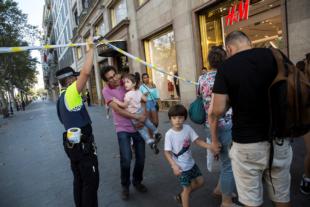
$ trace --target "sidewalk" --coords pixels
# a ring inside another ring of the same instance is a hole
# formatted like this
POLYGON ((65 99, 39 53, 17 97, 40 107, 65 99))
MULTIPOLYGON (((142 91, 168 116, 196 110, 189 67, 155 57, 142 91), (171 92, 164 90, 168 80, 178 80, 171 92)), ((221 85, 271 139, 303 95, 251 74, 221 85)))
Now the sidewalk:
MULTIPOLYGON (((5 124, 0 128, 0 206, 13 207, 39 207, 43 206, 50 207, 61 206, 74 207, 72 188, 72 174, 69 161, 63 150, 62 139, 63 127, 58 121, 55 103, 47 102, 33 103, 25 112, 18 112, 11 118, 0 121, 5 124)), ((96 106, 88 108, 91 116, 94 136, 96 141, 100 176, 100 184, 98 192, 99 207, 175 207, 179 206, 172 197, 181 190, 179 184, 163 154, 164 140, 159 143, 160 154, 155 155, 150 148, 146 146, 146 157, 143 182, 149 189, 148 193, 141 194, 130 187, 130 200, 125 202, 120 197, 121 186, 120 179, 119 148, 113 123, 111 119, 106 119, 104 107, 96 106)), ((212 192, 218 180, 218 165, 212 173, 208 172, 206 168, 206 151, 192 144, 191 148, 195 160, 201 171, 205 180, 205 185, 191 196, 191 206, 216 207, 220 206, 220 201, 212 196, 212 192)), ((303 169, 303 162, 305 150, 302 139, 296 139, 293 144, 294 156, 291 168, 291 197, 293 206, 298 207, 310 206, 310 198, 301 194, 299 190, 299 184, 303 169)), ((159 129, 164 134, 170 127, 167 112, 160 112, 160 120, 159 129)), ((204 130, 202 126, 193 124, 187 121, 200 136, 204 137, 204 130)), ((264 197, 264 207, 271 207, 272 205, 265 190, 264 197)))
MULTIPOLYGON (((173 195, 177 192, 179 188, 178 184, 162 154, 159 158, 154 156, 148 151, 146 156, 145 179, 146 184, 152 184, 153 186, 151 190, 152 196, 160 196, 167 199, 171 199, 173 195), (162 191, 169 193, 168 198, 162 191), (150 175, 150 172, 155 173, 150 175), (154 183, 161 183, 158 185, 154 183), (162 170, 158 170, 159 167, 162 170)), ((207 203, 209 204, 205 206, 219 206, 220 202, 211 195, 219 176, 219 163, 215 164, 214 171, 210 173, 206 168, 206 151, 193 145, 192 150, 193 155, 196 162, 200 168, 205 178, 205 185, 203 188, 193 195, 193 199, 197 199, 197 202, 193 202, 193 206, 202 206, 196 204, 207 203)), ((305 153, 304 143, 302 139, 294 139, 292 143, 293 153, 294 153, 291 168, 291 198, 293 206, 299 207, 310 206, 310 198, 304 195, 299 192, 299 185, 301 177, 303 173, 303 161, 305 153)), ((106 120, 106 116, 104 107, 98 106, 88 108, 93 121, 93 127, 98 133, 98 130, 101 126, 100 135, 95 135, 97 141, 99 139, 104 135, 104 127, 102 127, 103 119, 108 122, 111 128, 112 120, 106 120), (95 123, 99 118, 102 123, 95 123)), ((160 132, 164 135, 166 131, 170 128, 170 123, 168 117, 167 112, 159 112, 159 118, 160 122, 159 126, 160 132)), ((186 123, 191 125, 194 130, 203 138, 205 135, 204 126, 192 123, 188 117, 186 123)), ((273 206, 268 196, 266 188, 264 191, 264 207, 269 206, 273 206)), ((116 187, 110 182, 102 181, 104 186, 110 187, 114 188, 114 193, 118 193, 118 183, 116 183, 116 187)), ((108 151, 106 144, 103 144, 105 155, 111 153, 110 148, 108 151)), ((178 206, 171 202, 167 202, 167 205, 161 205, 164 206, 178 206)), ((104 190, 104 195, 111 195, 111 192, 104 190)), ((114 155, 116 155, 118 149, 114 145, 114 155)), ((116 199, 121 203, 118 199, 118 195, 114 195, 112 200, 116 199)), ((161 153, 163 149, 163 141, 160 145, 161 153)), ((120 204, 120 206, 136 206, 132 205, 120 204)), ((109 163, 109 166, 117 165, 116 163, 109 163)), ((103 171, 100 175, 105 175, 107 171, 103 171)), ((113 131, 114 136, 112 138, 116 139, 116 135, 113 131)), ((105 204, 111 203, 107 201, 102 202, 105 204)), ((117 176, 119 172, 113 170, 117 176)), ((147 206, 146 202, 143 206, 147 206)), ((118 205, 110 205, 114 207, 118 205)), ((103 157, 99 157, 101 160, 103 157)), ((157 201, 160 202, 161 199, 157 201)))

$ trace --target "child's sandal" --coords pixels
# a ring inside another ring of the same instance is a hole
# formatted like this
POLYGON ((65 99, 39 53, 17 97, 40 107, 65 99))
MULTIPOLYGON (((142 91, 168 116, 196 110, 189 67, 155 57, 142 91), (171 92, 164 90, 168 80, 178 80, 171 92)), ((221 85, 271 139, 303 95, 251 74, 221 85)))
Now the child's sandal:
POLYGON ((174 198, 176 201, 177 202, 182 205, 182 200, 181 193, 180 193, 176 195, 175 194, 174 198))

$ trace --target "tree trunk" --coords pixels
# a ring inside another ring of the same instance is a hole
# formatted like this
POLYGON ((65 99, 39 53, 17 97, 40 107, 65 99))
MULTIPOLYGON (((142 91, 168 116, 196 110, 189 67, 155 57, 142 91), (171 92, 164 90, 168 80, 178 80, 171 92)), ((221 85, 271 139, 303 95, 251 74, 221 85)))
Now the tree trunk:
POLYGON ((9 92, 10 94, 10 100, 12 105, 10 105, 14 108, 12 109, 16 108, 15 101, 14 92, 14 88, 11 88, 9 92))

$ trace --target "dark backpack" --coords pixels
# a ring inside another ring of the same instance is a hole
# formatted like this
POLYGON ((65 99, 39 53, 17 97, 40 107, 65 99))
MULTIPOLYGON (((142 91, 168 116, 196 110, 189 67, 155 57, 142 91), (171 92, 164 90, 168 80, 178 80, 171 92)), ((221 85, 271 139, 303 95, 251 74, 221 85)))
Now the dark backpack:
POLYGON ((276 61, 278 70, 275 78, 269 88, 270 114, 270 135, 272 138, 299 137, 307 133, 310 129, 310 77, 300 70, 282 53, 279 50, 271 48, 272 52, 276 61))

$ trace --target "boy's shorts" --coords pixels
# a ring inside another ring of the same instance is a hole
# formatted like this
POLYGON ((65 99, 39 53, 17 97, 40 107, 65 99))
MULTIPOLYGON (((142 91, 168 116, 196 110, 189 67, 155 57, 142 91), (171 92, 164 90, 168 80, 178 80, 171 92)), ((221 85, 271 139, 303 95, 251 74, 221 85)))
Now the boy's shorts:
POLYGON ((178 178, 180 182, 181 186, 186 187, 190 186, 192 180, 196 179, 197 177, 202 176, 202 174, 200 170, 196 164, 190 169, 190 170, 182 172, 180 176, 178 178))

